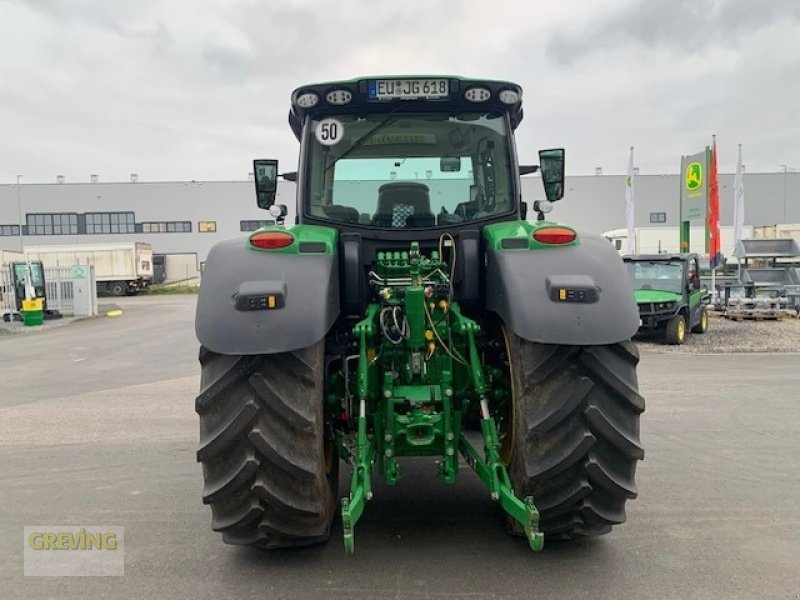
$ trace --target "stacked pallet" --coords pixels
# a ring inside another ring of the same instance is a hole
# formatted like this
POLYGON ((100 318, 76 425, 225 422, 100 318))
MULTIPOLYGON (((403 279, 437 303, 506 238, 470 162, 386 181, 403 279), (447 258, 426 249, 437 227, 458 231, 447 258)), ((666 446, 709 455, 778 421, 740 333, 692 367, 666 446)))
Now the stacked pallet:
POLYGON ((751 298, 741 297, 730 298, 723 314, 724 317, 735 321, 746 320, 778 320, 787 314, 785 307, 785 299, 778 298, 760 297, 751 298))

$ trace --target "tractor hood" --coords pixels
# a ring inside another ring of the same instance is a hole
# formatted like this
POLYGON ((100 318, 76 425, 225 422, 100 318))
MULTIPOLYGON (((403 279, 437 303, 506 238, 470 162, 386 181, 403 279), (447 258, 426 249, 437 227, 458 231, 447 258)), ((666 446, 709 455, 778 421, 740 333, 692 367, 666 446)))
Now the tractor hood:
POLYGON ((634 290, 634 296, 637 303, 653 303, 676 302, 680 302, 682 299, 680 294, 661 290, 634 290))

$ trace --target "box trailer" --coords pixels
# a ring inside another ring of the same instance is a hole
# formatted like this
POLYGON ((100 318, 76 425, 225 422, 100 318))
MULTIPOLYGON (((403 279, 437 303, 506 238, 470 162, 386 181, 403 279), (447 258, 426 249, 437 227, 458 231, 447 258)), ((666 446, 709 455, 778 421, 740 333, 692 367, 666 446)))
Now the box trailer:
POLYGON ((106 292, 118 296, 135 294, 149 286, 153 278, 153 257, 152 248, 149 243, 132 242, 124 243, 30 246, 25 246, 25 255, 31 259, 41 260, 45 267, 73 267, 77 265, 93 265, 99 292, 106 292))
MULTIPOLYGON (((634 229, 635 239, 634 254, 672 254, 680 252, 679 233, 678 227, 639 227, 634 229)), ((610 241, 621 255, 627 255, 627 229, 623 228, 604 232, 602 235, 610 241)), ((701 226, 692 226, 690 230, 690 251, 701 255, 705 254, 705 228, 701 226)), ((732 257, 734 249, 734 228, 730 226, 720 226, 721 243, 720 248, 724 257, 732 257)), ((743 226, 743 238, 750 238, 753 230, 752 226, 743 226)))

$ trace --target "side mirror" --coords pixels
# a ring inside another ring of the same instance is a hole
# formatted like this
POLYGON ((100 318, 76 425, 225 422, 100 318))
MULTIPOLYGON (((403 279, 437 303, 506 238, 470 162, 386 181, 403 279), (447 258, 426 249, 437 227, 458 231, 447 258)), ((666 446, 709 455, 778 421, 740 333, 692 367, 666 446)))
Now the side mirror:
POLYGON ((565 153, 564 149, 548 149, 539 151, 540 163, 540 170, 547 201, 554 202, 562 198, 564 194, 564 161, 565 153))
POLYGON ((254 171, 254 177, 257 199, 257 204, 259 208, 268 209, 275 203, 277 188, 278 166, 278 161, 274 159, 257 159, 253 161, 254 171))

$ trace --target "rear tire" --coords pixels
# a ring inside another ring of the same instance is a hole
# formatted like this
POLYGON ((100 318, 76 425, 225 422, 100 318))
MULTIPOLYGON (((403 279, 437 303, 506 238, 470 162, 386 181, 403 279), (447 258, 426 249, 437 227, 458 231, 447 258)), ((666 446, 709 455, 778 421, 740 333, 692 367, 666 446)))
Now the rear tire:
POLYGON ((107 289, 110 295, 119 297, 127 295, 128 288, 127 283, 119 281, 115 281, 108 284, 107 289))
POLYGON ((200 442, 196 459, 202 463, 204 477, 203 502, 212 506, 212 530, 222 532, 223 541, 230 544, 254 546, 269 549, 312 545, 328 540, 335 511, 338 482, 338 459, 332 443, 326 443, 324 434, 323 389, 324 340, 298 351, 267 355, 245 356, 225 356, 200 348, 201 391, 196 400, 196 410, 200 416, 200 442))
POLYGON ((692 329, 693 333, 701 334, 705 334, 708 329, 708 314, 707 310, 704 306, 701 310, 700 318, 697 324, 692 329))
MULTIPOLYGON (((513 453, 509 465, 509 472, 516 495, 522 498, 531 494, 540 513, 540 528, 549 540, 601 535, 626 520, 625 503, 638 495, 634 478, 637 461, 643 459, 644 451, 639 439, 639 417, 645 402, 638 392, 636 369, 639 358, 637 347, 631 342, 600 346, 563 346, 532 343, 507 332, 514 403, 513 453)), ((522 534, 521 529, 515 521, 508 521, 513 534, 522 534)))
POLYGON ((685 342, 686 330, 686 318, 681 314, 677 314, 667 322, 665 330, 665 340, 668 345, 680 345, 685 342))

